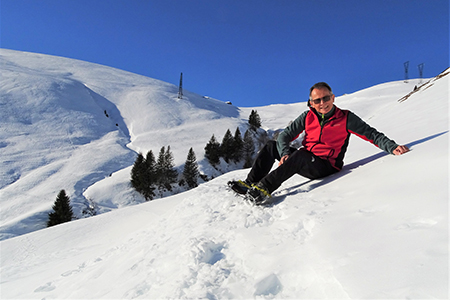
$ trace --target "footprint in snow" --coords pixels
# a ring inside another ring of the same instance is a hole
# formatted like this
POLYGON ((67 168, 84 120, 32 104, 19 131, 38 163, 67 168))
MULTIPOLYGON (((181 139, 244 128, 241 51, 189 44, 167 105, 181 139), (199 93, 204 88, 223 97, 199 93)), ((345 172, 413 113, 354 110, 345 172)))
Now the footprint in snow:
POLYGON ((255 286, 255 291, 254 296, 267 296, 271 295, 274 296, 278 294, 282 289, 282 285, 280 281, 276 275, 274 274, 270 274, 270 275, 258 282, 255 286))
POLYGON ((406 230, 423 229, 431 227, 437 224, 438 223, 436 220, 428 219, 416 219, 418 220, 413 220, 409 222, 402 224, 397 227, 397 230, 406 230))
POLYGON ((37 288, 34 292, 48 292, 53 290, 57 288, 53 285, 53 283, 51 282, 49 282, 37 288))
POLYGON ((216 243, 212 241, 203 241, 199 243, 199 244, 196 248, 196 259, 200 262, 206 263, 212 265, 225 258, 225 255, 221 252, 224 248, 225 243, 224 242, 220 243, 216 243))

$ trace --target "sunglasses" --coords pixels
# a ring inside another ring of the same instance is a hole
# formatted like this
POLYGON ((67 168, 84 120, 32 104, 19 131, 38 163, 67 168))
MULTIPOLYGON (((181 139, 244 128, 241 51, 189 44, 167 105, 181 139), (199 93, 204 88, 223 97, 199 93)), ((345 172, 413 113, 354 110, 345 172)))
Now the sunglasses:
POLYGON ((316 104, 316 105, 321 103, 322 100, 325 103, 331 100, 331 96, 333 95, 328 95, 321 98, 318 98, 313 100, 309 100, 313 103, 316 104))

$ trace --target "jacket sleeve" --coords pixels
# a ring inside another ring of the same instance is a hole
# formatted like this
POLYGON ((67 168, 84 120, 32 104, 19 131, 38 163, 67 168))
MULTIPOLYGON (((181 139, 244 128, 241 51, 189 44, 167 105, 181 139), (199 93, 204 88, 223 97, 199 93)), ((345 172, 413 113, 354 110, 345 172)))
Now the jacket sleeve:
POLYGON ((382 133, 377 131, 375 128, 371 127, 355 114, 349 111, 348 115, 347 128, 349 132, 358 136, 363 139, 372 143, 381 149, 393 155, 393 152, 398 146, 395 141, 390 139, 382 133))
POLYGON ((305 127, 305 121, 308 111, 305 111, 287 127, 279 135, 277 141, 277 149, 281 157, 285 156, 290 154, 290 142, 294 140, 304 131, 305 127))

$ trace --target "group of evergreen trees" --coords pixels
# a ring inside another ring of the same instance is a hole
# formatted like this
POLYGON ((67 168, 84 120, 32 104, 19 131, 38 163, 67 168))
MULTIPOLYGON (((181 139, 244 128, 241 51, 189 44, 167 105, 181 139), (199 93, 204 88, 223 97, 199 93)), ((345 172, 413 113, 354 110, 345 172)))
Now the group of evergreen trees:
MULTIPOLYGON (((139 152, 131 172, 131 185, 135 190, 143 195, 146 200, 152 200, 156 195, 156 190, 160 190, 161 196, 164 191, 173 191, 173 185, 177 183, 181 186, 187 185, 188 189, 198 186, 198 177, 206 180, 205 176, 199 173, 198 166, 193 148, 189 150, 183 171, 180 175, 174 167, 174 158, 169 146, 166 148, 162 147, 156 161, 152 151, 148 151, 145 157, 139 152)), ((251 167, 252 163, 252 158, 255 152, 255 144, 252 136, 256 134, 256 130, 261 126, 261 120, 256 110, 252 110, 248 120, 250 127, 242 137, 238 126, 233 137, 229 128, 223 138, 220 144, 213 135, 205 147, 205 156, 213 167, 217 167, 220 162, 221 157, 228 163, 233 162, 237 163, 244 160, 244 168, 251 167)), ((53 206, 53 211, 48 214, 49 218, 47 222, 48 227, 70 221, 74 218, 73 210, 70 204, 70 199, 66 194, 65 190, 61 190, 57 196, 53 206)))
POLYGON ((222 140, 222 143, 219 143, 213 134, 211 138, 205 147, 205 156, 211 165, 216 168, 220 162, 221 157, 228 163, 232 162, 237 163, 243 160, 245 161, 244 168, 251 167, 252 161, 252 157, 255 151, 254 141, 253 140, 251 131, 247 130, 242 138, 239 126, 235 132, 234 137, 229 129, 226 132, 222 140))
POLYGON ((166 149, 163 145, 156 161, 151 149, 148 151, 145 158, 140 152, 138 155, 131 172, 131 186, 138 192, 142 194, 147 201, 153 199, 156 195, 155 191, 158 190, 162 196, 163 191, 173 191, 173 185, 177 183, 182 186, 186 184, 190 188, 196 187, 198 183, 199 172, 195 154, 192 148, 190 148, 184 168, 179 181, 178 179, 179 175, 177 170, 174 167, 174 161, 172 152, 169 145, 166 149))
POLYGON ((236 129, 234 137, 229 129, 226 132, 222 140, 222 143, 219 143, 213 134, 211 138, 205 147, 205 156, 211 165, 216 168, 219 163, 221 157, 228 163, 233 162, 237 163, 244 160, 244 168, 252 167, 253 156, 255 152, 255 147, 253 137, 254 133, 261 125, 261 120, 256 110, 252 110, 248 120, 250 127, 245 133, 243 139, 239 127, 236 129))

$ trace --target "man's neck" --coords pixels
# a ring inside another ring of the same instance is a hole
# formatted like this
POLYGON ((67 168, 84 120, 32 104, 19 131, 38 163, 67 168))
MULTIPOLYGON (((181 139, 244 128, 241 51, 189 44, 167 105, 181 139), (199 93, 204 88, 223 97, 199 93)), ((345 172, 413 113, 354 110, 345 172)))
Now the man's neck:
POLYGON ((330 118, 330 117, 334 115, 336 108, 336 107, 334 104, 332 108, 328 113, 324 114, 324 115, 318 112, 313 108, 312 109, 315 114, 320 118, 318 119, 322 119, 326 120, 330 118))

